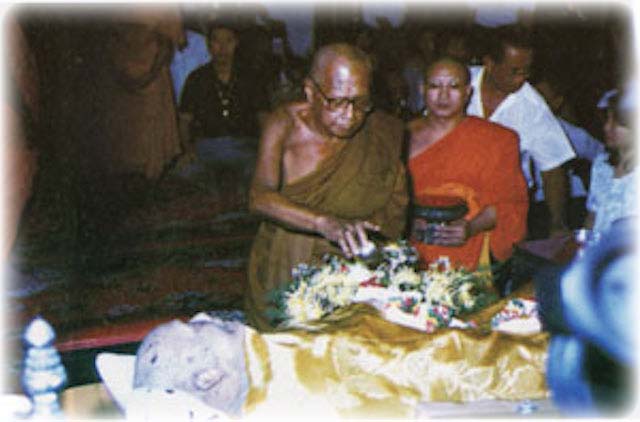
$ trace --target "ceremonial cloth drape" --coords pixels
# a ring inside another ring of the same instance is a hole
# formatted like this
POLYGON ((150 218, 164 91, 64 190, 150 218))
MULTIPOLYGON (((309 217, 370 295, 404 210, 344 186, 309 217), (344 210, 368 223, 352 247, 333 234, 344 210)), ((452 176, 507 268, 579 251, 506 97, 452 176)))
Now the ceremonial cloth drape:
MULTIPOLYGON (((416 403, 434 401, 516 400, 548 398, 548 392, 545 380, 545 363, 549 336, 545 332, 532 335, 511 335, 483 328, 471 330, 445 329, 429 334, 400 326, 382 319, 374 308, 361 304, 343 309, 312 325, 317 331, 294 330, 286 332, 262 334, 248 328, 246 338, 246 359, 251 386, 245 404, 246 415, 276 413, 280 415, 303 413, 311 408, 330 416, 371 418, 378 417, 413 417, 416 403)), ((503 300, 471 317, 485 328, 490 317, 507 303, 503 300)))

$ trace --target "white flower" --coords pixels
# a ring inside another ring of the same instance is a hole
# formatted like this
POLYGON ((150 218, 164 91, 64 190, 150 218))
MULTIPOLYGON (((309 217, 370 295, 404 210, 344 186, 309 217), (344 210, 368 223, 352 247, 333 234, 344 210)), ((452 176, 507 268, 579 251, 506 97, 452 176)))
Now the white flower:
POLYGON ((315 300, 307 301, 306 312, 306 316, 305 320, 310 321, 319 319, 323 316, 325 312, 319 302, 315 300))
POLYGON ((421 277, 414 269, 409 267, 403 266, 396 272, 392 275, 391 280, 391 285, 398 286, 404 284, 416 287, 421 284, 421 277))
POLYGON ((462 303, 463 307, 467 309, 471 309, 475 304, 474 298, 472 292, 473 285, 470 283, 465 283, 460 286, 459 291, 459 299, 462 303))
POLYGON ((348 264, 349 274, 349 278, 356 284, 363 282, 368 280, 374 276, 374 272, 372 271, 361 262, 357 262, 348 264))

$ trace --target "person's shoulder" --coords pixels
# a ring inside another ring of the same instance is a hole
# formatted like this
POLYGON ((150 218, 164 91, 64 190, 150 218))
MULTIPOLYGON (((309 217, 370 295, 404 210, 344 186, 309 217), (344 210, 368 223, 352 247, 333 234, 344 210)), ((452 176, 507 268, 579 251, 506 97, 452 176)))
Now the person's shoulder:
POLYGON ((405 122, 399 118, 385 112, 376 110, 369 115, 367 119, 367 123, 368 143, 377 145, 373 148, 377 148, 389 157, 399 158, 400 156, 405 137, 405 122))
POLYGON ((405 123, 401 119, 386 112, 379 110, 374 110, 368 117, 368 121, 370 125, 375 128, 386 128, 386 130, 394 131, 397 130, 404 131, 405 123))
POLYGON ((548 106, 544 98, 529 82, 525 82, 520 90, 520 94, 521 100, 525 102, 531 107, 542 112, 553 114, 551 110, 548 106))
POLYGON ((304 124, 304 119, 305 113, 308 108, 307 102, 288 102, 290 103, 285 103, 275 108, 269 113, 265 124, 265 128, 271 128, 290 129, 298 125, 304 124))
POLYGON ((213 66, 212 62, 208 62, 201 65, 196 68, 188 75, 187 82, 191 81, 200 80, 212 77, 213 73, 213 66))

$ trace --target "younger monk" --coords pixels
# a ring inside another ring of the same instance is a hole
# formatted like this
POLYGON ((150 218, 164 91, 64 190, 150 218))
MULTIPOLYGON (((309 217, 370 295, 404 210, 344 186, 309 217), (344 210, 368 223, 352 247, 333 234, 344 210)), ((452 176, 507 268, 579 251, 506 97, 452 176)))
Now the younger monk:
POLYGON ((300 263, 317 264, 325 253, 342 253, 349 258, 358 254, 367 239, 367 229, 391 238, 399 237, 405 226, 405 211, 408 200, 405 172, 400 156, 404 126, 399 119, 380 112, 373 112, 370 98, 371 64, 365 52, 346 44, 334 44, 322 48, 315 55, 311 71, 305 82, 306 101, 287 104, 278 109, 269 117, 262 134, 254 179, 250 191, 250 210, 269 219, 260 226, 251 251, 248 273, 249 288, 245 295, 245 308, 249 323, 260 330, 272 329, 266 314, 268 292, 290 281, 292 268, 300 263))
POLYGON ((423 243, 418 237, 418 229, 425 226, 426 221, 415 217, 413 224, 412 240, 424 264, 431 262, 441 256, 448 256, 452 264, 472 270, 477 268, 481 257, 485 265, 489 263, 489 251, 496 260, 504 260, 511 255, 513 244, 523 239, 526 231, 527 191, 519 160, 518 138, 515 132, 499 125, 478 118, 465 116, 465 106, 471 94, 470 79, 467 67, 453 59, 445 58, 433 63, 426 71, 423 92, 427 110, 427 115, 409 122, 410 142, 408 166, 412 177, 416 205, 425 205, 429 197, 450 197, 465 201, 469 210, 465 217, 447 224, 435 226, 430 244, 423 243))

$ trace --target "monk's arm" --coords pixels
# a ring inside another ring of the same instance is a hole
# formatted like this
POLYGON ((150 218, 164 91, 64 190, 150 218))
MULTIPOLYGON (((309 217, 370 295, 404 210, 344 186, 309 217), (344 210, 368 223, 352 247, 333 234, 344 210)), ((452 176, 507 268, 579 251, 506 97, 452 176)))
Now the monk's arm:
POLYGON ((365 222, 356 222, 344 220, 328 215, 292 202, 279 192, 279 188, 283 182, 283 172, 282 165, 286 139, 291 135, 293 127, 293 119, 285 110, 281 109, 268 116, 260 142, 255 174, 249 193, 249 208, 251 212, 261 214, 295 230, 318 234, 330 240, 338 243, 348 256, 352 254, 357 245, 356 239, 364 234, 364 229, 378 229, 376 225, 365 222))
POLYGON ((480 233, 494 229, 496 225, 497 219, 497 212, 495 206, 487 206, 479 213, 472 219, 468 223, 468 234, 467 238, 472 237, 480 233))

